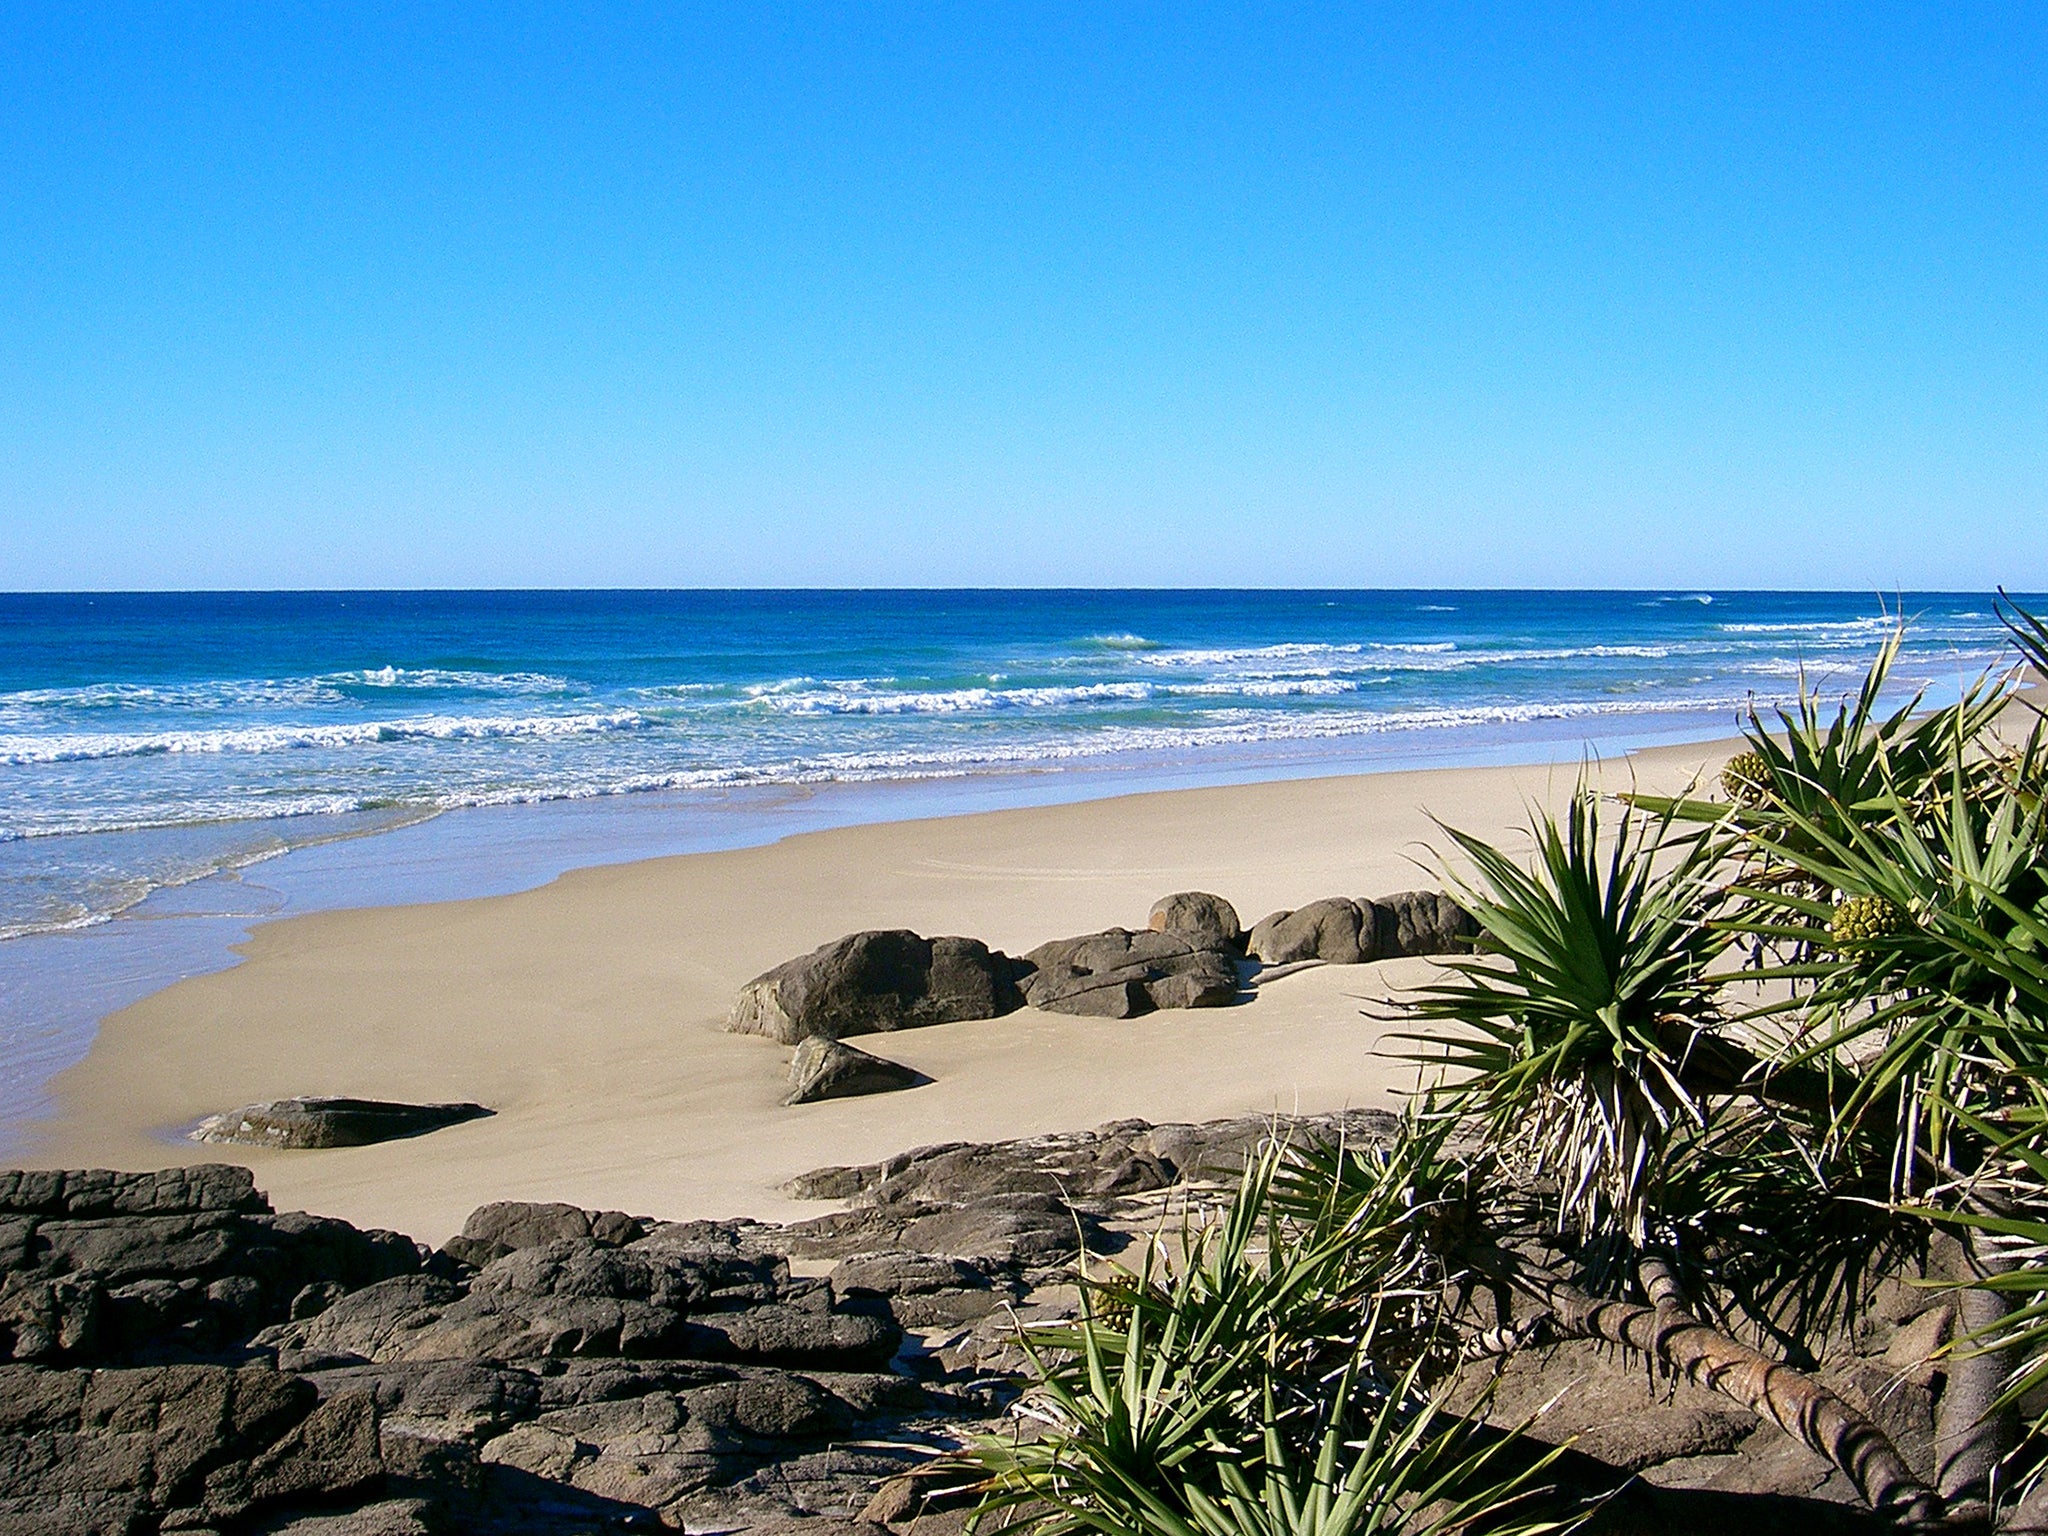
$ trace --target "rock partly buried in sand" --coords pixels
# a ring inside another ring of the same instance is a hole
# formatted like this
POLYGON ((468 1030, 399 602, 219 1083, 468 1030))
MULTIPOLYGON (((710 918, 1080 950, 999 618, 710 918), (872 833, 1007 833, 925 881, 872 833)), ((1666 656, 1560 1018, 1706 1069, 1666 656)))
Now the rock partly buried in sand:
POLYGON ((1237 954, 1244 953, 1245 936, 1237 913, 1231 903, 1219 896, 1203 892, 1181 892, 1162 898, 1152 906, 1147 927, 1153 931, 1169 933, 1188 940, 1196 946, 1237 954))
POLYGON ((1379 898, 1372 903, 1375 913, 1375 953, 1378 958, 1470 953, 1480 929, 1474 917, 1448 895, 1431 891, 1408 891, 1379 898))
POLYGON ((1364 902, 1341 897, 1318 900, 1303 908, 1272 913, 1253 927, 1247 944, 1251 956, 1270 966, 1316 959, 1335 964, 1353 964, 1385 959, 1470 952, 1479 925, 1450 897, 1438 892, 1410 891, 1364 902))
POLYGON ((1374 957, 1361 943, 1362 934, 1370 944, 1372 929, 1370 911, 1349 898, 1337 897, 1316 901, 1301 909, 1272 914, 1255 925, 1249 940, 1249 953, 1269 966, 1315 959, 1337 964, 1355 964, 1374 957))
POLYGON ((1026 1002, 1037 1009, 1122 1019, 1160 1009, 1221 1006, 1236 999, 1240 980, 1232 957, 1214 948, 1200 947, 1180 935, 1150 931, 1135 933, 1118 928, 1041 945, 1025 958, 1035 968, 1025 985, 1026 1002))
POLYGON ((999 1016, 1019 1006, 1018 963, 976 940, 958 937, 924 938, 906 929, 857 932, 778 966, 745 985, 731 1011, 727 1027, 734 1032, 760 1034, 789 1045, 814 1036, 829 1038, 999 1016))
POLYGON ((791 1066, 791 1088, 783 1103, 792 1106, 831 1098, 881 1093, 915 1086, 926 1080, 913 1069, 826 1037, 814 1036, 799 1042, 791 1066))
POLYGON ((303 1149, 353 1147, 421 1135, 457 1123, 490 1116, 494 1111, 474 1103, 414 1104, 340 1097, 305 1097, 253 1105, 205 1119, 189 1134, 194 1141, 303 1149))

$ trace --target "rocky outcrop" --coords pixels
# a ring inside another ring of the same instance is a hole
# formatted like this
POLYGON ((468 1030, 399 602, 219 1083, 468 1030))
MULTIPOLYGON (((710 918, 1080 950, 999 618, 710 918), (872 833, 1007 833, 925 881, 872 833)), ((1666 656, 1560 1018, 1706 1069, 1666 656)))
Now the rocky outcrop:
POLYGON ((1450 896, 1438 891, 1409 891, 1374 899, 1374 959, 1471 953, 1480 928, 1476 920, 1450 896))
POLYGON ((1235 908, 1222 897, 1203 892, 1181 892, 1162 898, 1151 908, 1147 926, 1154 931, 1172 934, 1185 939, 1198 948, 1215 949, 1229 954, 1242 955, 1245 949, 1245 935, 1235 908))
POLYGON ((144 1174, 0 1174, 8 1351, 23 1363, 0 1365, 0 1532, 143 1532, 164 1529, 290 1529, 299 1517, 376 1533, 615 1528, 714 1488, 721 1498, 818 1498, 850 1510, 913 1457, 887 1446, 948 1406, 890 1366, 904 1335, 881 1288, 924 1297, 934 1286, 873 1265, 865 1288, 795 1275, 772 1229, 749 1223, 669 1223, 560 1205, 504 1203, 478 1210, 461 1238, 431 1257, 409 1240, 269 1208, 244 1169, 213 1167, 144 1174), (881 1436, 883 1449, 827 1448, 881 1436))
POLYGON ((1321 899, 1303 908, 1273 912, 1254 926, 1248 940, 1248 954, 1268 966, 1315 960, 1336 964, 1355 964, 1387 959, 1471 952, 1478 930, 1477 922, 1451 898, 1438 892, 1410 891, 1365 902, 1343 897, 1321 899))
POLYGON ((999 1016, 1020 1005, 1018 963, 974 939, 951 937, 927 939, 907 930, 877 930, 853 934, 776 967, 745 985, 732 1009, 727 1026, 734 1032, 761 1034, 788 1045, 815 1036, 830 1038, 999 1016))
POLYGON ((417 1136, 451 1125, 491 1115, 492 1111, 474 1102, 421 1104, 339 1097, 302 1097, 254 1105, 206 1118, 189 1135, 198 1142, 243 1144, 292 1149, 314 1149, 358 1146, 417 1136))
MULTIPOLYGON (((38 1362, 0 1365, 0 1534, 209 1530, 296 1536, 386 1536, 678 1527, 876 1536, 871 1520, 949 1519, 947 1481, 900 1477, 967 1433, 996 1430, 1025 1370, 1016 1325, 1071 1315, 1076 1249, 1107 1253, 1158 1225, 1164 1201, 1204 1208, 1269 1138, 1360 1144, 1394 1134, 1393 1116, 1356 1112, 1288 1121, 1259 1116, 1197 1125, 1118 1121, 1084 1132, 989 1144, 949 1143, 800 1176, 789 1192, 845 1205, 797 1225, 671 1221, 558 1204, 506 1202, 480 1208, 440 1253, 334 1222, 273 1212, 242 1170, 208 1167, 153 1174, 0 1174, 4 1274, 114 1303, 135 1274, 166 1280, 177 1262, 195 1261, 194 1278, 243 1276, 261 1288, 262 1307, 209 1333, 84 1334, 38 1362), (280 1317, 265 1309, 296 1282, 280 1317)), ((1833 1468, 1717 1396, 1660 1380, 1588 1343, 1540 1343, 1466 1367, 1451 1401, 1541 1441, 1573 1443, 1544 1478, 1623 1513, 1627 1530, 1859 1530, 1833 1468)), ((1940 1295, 1901 1277, 1881 1281, 1854 1339, 1831 1344, 1822 1378, 1882 1424, 1910 1459, 1932 1456, 1930 1406, 1953 1325, 1940 1295)))
POLYGON ((1136 933, 1119 928, 1044 944, 1025 956, 1034 969, 1025 985, 1025 1001, 1037 1009, 1110 1018, 1128 1018, 1158 1009, 1220 1006, 1234 1001, 1241 987, 1234 958, 1216 948, 1202 947, 1178 934, 1148 930, 1136 933))
POLYGON ((791 1087, 783 1102, 789 1106, 831 1098, 865 1095, 908 1088, 928 1080, 915 1070, 826 1037, 814 1036, 800 1042, 793 1057, 790 1074, 791 1087))
POLYGON ((392 1233, 364 1232, 334 1219, 270 1211, 245 1168, 205 1165, 144 1175, 95 1171, 0 1174, 0 1359, 49 1362, 134 1363, 199 1358, 290 1314, 332 1285, 350 1289, 419 1268, 422 1254, 411 1240, 392 1233))

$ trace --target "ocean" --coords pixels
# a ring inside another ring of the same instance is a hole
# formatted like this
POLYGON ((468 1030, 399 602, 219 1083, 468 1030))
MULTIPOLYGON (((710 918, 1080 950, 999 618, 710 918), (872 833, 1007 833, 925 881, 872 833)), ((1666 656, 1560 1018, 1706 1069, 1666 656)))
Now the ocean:
POLYGON ((82 1053, 99 1015, 180 975, 233 962, 227 947, 261 917, 324 906, 427 899, 520 888, 579 864, 764 840, 810 826, 1210 782, 1604 752, 1731 732, 1745 707, 1788 700, 1803 673, 1824 691, 1849 688, 1901 612, 1911 621, 1898 682, 1942 699, 2000 656, 2001 631, 1988 594, 1235 591, 525 592, 0 595, 0 1141, 32 1115, 47 1076, 82 1053))

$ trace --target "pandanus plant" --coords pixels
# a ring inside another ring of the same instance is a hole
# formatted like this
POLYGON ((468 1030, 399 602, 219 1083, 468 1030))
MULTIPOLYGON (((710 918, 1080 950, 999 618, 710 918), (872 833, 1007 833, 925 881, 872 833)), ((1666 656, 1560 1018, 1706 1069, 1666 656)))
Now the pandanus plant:
MULTIPOLYGON (((983 1481, 983 1520, 1022 1521, 1041 1531, 1223 1536, 1554 1529, 1531 1495, 1544 1463, 1517 1471, 1435 1392, 1453 1342, 1475 1342, 1474 1290, 1521 1298, 1505 1348, 1526 1335, 1530 1307, 1557 1332, 1621 1345, 1742 1403, 1836 1463, 1871 1508, 1905 1528, 2048 1529, 2048 1482, 2017 1446, 2015 1410, 2048 1387, 2048 908, 2041 727, 2012 740, 2015 674, 1982 680, 1946 710, 1884 707, 1895 638, 1853 699, 1830 713, 1804 686, 1797 709, 1752 719, 1724 799, 1625 797, 1613 812, 1583 782, 1560 818, 1536 812, 1528 860, 1447 828, 1462 871, 1451 879, 1482 929, 1477 951, 1407 998, 1408 1048, 1439 1074, 1391 1144, 1277 1152, 1255 1161, 1220 1219, 1153 1246, 1137 1272, 1083 1276, 1084 1317, 1026 1337, 1038 1363, 1037 1434, 985 1443, 968 1459, 983 1481), (1940 1406, 1940 1466, 1930 1488, 1876 1425, 1805 1370, 1817 1335, 1854 1320, 1871 1276, 1922 1249, 1933 1230, 1958 1234, 1974 1267, 1940 1406)), ((2048 674, 2048 627, 2016 607, 2006 613, 2024 661, 2048 674)))
POLYGON ((981 1482, 976 1528, 1139 1536, 1443 1536, 1465 1531, 1537 1536, 1568 1526, 1530 1501, 1554 1455, 1516 1459, 1510 1439, 1444 1410, 1430 1390, 1442 1362, 1413 1303, 1434 1293, 1430 1228, 1439 1185, 1456 1174, 1440 1154, 1442 1129, 1425 1128, 1352 1164, 1347 1180, 1323 1181, 1298 1152, 1277 1141, 1248 1160, 1237 1188, 1212 1222, 1187 1221, 1149 1245, 1136 1271, 1081 1272, 1082 1316, 1022 1333, 1037 1376, 1024 1409, 1033 1433, 984 1439, 960 1459, 981 1482))
POLYGON ((1933 1524, 1941 1505, 1874 1423, 1819 1382, 1709 1321, 1692 1299, 1679 1237, 1702 1213, 1672 1200, 1701 1186, 1673 1175, 1727 1136, 1731 1120, 1788 1110, 1808 1117, 1827 1104, 1828 1082, 1811 1070, 1780 1070, 1727 1028, 1728 891, 1717 879, 1727 844, 1696 830, 1679 836, 1680 809, 1622 806, 1612 833, 1603 832, 1599 795, 1582 783, 1560 820, 1540 810, 1531 819, 1534 854, 1526 865, 1478 837, 1450 832, 1471 873, 1451 878, 1482 929, 1481 953, 1448 963, 1456 977, 1418 989, 1405 1010, 1429 1029, 1408 1038, 1444 1075, 1432 1099, 1437 1113, 1481 1133, 1514 1184, 1550 1192, 1563 1266, 1532 1261, 1526 1242, 1469 1254, 1471 1262, 1537 1302, 1557 1331, 1637 1349, 1688 1380, 1731 1396, 1840 1466, 1871 1506, 1908 1524, 1933 1524))

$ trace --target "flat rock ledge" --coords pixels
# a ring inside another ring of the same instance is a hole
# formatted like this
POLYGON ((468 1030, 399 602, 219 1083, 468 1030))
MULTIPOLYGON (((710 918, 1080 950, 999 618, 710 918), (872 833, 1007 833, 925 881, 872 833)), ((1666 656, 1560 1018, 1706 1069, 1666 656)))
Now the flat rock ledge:
POLYGON ((342 1097, 301 1097, 248 1106, 207 1118, 189 1133, 190 1139, 204 1143, 238 1144, 293 1149, 321 1149, 359 1146, 422 1135, 444 1127, 492 1115, 493 1111, 479 1104, 466 1102, 421 1104, 342 1097))
MULTIPOLYGON (((482 1206, 442 1250, 313 1215, 275 1212, 243 1168, 0 1173, 0 1536, 198 1531, 276 1536, 477 1536, 677 1528, 841 1536, 953 1536, 965 1512, 909 1472, 975 1433, 1008 1430, 1024 1367, 1015 1326, 1073 1314, 1072 1267, 1082 1248, 1106 1255, 1209 1205, 1269 1138, 1357 1143, 1392 1135, 1391 1115, 1355 1112, 1283 1121, 1257 1116, 1198 1125, 1119 1121, 1088 1131, 991 1144, 949 1143, 800 1176, 788 1192, 837 1206, 794 1225, 682 1220, 521 1201, 482 1206)), ((1598 1529, 1686 1533, 1875 1531, 1827 1465, 1718 1397, 1662 1381, 1590 1344, 1518 1352, 1488 1399, 1494 1421, 1510 1427, 1556 1398, 1532 1433, 1574 1443, 1551 1475, 1574 1491, 1616 1492, 1598 1529)), ((1824 1362, 1824 1378, 1879 1419, 1909 1456, 1931 1457, 1932 1355, 1952 1330, 1940 1293, 1887 1279, 1857 1334, 1824 1362)), ((1472 1367, 1475 1407, 1495 1366, 1472 1367)))

